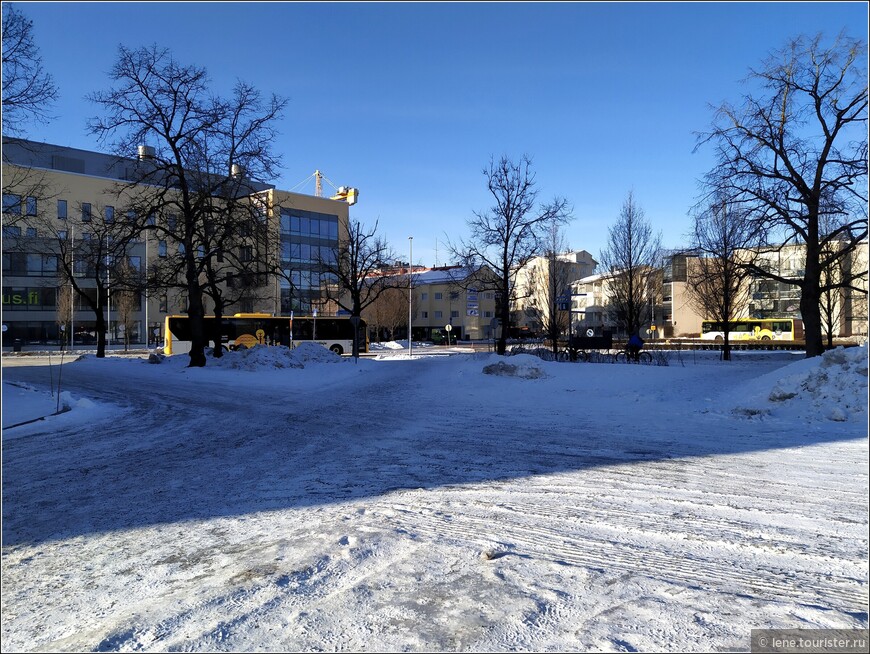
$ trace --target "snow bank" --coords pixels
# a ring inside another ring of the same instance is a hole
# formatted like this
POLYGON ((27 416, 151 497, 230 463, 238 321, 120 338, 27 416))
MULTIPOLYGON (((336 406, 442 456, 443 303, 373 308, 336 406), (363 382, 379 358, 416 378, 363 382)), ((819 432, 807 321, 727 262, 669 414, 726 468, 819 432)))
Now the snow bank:
POLYGON ((2 387, 2 429, 19 426, 11 432, 4 432, 4 439, 25 432, 25 423, 42 419, 60 420, 63 416, 62 424, 66 425, 78 420, 87 420, 97 416, 95 409, 102 408, 87 398, 76 399, 69 391, 51 392, 39 390, 28 384, 19 382, 12 383, 4 381, 2 387), (75 416, 72 420, 68 412, 74 412, 75 416))
POLYGON ((372 343, 371 342, 369 346, 370 350, 396 350, 407 349, 407 342, 403 345, 395 341, 388 341, 390 342, 372 343))
POLYGON ((732 412, 738 415, 751 416, 763 416, 800 417, 808 421, 867 422, 868 362, 868 346, 864 346, 845 348, 841 347, 828 351, 821 356, 795 362, 775 372, 760 377, 739 390, 740 399, 734 401, 732 412))
MULTIPOLYGON (((258 346, 249 349, 228 352, 218 359, 214 358, 209 354, 205 368, 211 368, 250 371, 260 371, 272 369, 303 368, 308 364, 342 362, 343 358, 321 345, 313 342, 302 342, 294 348, 258 346)), ((184 368, 189 365, 189 357, 183 354, 161 359, 158 354, 149 358, 148 362, 153 363, 157 361, 184 368)))

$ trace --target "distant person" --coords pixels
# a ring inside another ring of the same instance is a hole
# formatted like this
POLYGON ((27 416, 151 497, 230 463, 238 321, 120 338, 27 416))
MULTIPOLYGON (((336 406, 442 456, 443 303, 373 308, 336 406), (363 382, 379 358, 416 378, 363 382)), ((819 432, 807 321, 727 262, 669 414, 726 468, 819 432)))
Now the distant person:
POLYGON ((639 361, 639 354, 642 349, 645 341, 635 332, 631 336, 628 341, 626 350, 629 357, 635 361, 639 361))

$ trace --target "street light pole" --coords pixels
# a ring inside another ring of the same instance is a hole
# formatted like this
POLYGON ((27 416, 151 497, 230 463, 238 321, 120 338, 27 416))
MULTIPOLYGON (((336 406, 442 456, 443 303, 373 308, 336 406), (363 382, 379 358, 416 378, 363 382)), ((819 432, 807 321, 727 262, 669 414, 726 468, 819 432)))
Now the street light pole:
POLYGON ((413 236, 408 236, 409 244, 409 302, 408 335, 408 344, 409 360, 412 355, 412 264, 413 258, 412 253, 413 251, 412 246, 413 236))
POLYGON ((110 324, 111 312, 110 285, 111 285, 110 276, 110 266, 109 243, 109 234, 107 230, 106 237, 106 280, 107 284, 106 291, 107 313, 106 321, 107 321, 106 329, 107 345, 111 345, 111 328, 110 324))

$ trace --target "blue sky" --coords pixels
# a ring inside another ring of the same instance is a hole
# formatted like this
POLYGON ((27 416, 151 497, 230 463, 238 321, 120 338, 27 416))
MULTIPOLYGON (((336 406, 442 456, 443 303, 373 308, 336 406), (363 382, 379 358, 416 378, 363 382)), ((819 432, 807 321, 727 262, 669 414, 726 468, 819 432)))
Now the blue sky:
MULTIPOLYGON (((467 218, 492 205, 481 170, 492 156, 532 157, 541 199, 564 196, 572 203, 574 219, 567 231, 569 246, 598 254, 629 190, 668 246, 680 246, 689 227, 688 211, 697 194, 697 180, 712 166, 709 151, 694 153, 695 133, 709 127, 713 104, 738 99, 746 89, 739 81, 771 51, 800 33, 848 34, 867 39, 868 9, 864 2, 686 3, 102 3, 15 3, 32 20, 46 69, 54 76, 61 94, 52 124, 30 128, 29 138, 86 149, 99 149, 84 125, 99 109, 85 100, 86 93, 105 88, 120 43, 133 47, 154 44, 170 48, 181 63, 205 66, 218 93, 228 92, 237 78, 290 99, 275 148, 283 157, 283 175, 272 182, 282 189, 294 188, 318 168, 335 184, 360 188, 359 202, 350 210, 353 218, 378 226, 402 258, 408 258, 408 237, 413 235, 413 262, 428 265, 448 263, 444 239, 465 237, 467 218)), ((298 190, 314 194, 313 181, 298 190)))

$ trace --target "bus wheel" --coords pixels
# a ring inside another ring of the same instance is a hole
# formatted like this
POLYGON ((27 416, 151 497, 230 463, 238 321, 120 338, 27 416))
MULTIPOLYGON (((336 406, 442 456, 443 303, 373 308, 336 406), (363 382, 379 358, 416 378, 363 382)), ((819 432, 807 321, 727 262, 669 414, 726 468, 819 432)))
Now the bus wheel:
POLYGON ((720 343, 724 341, 724 338, 721 336, 717 335, 714 340, 718 343, 720 343))
POLYGON ((338 355, 342 355, 343 353, 343 349, 340 345, 336 344, 335 344, 330 347, 331 351, 338 355))
POLYGON ((769 336, 765 335, 766 336, 762 336, 761 340, 764 341, 769 341, 771 340, 769 336))

